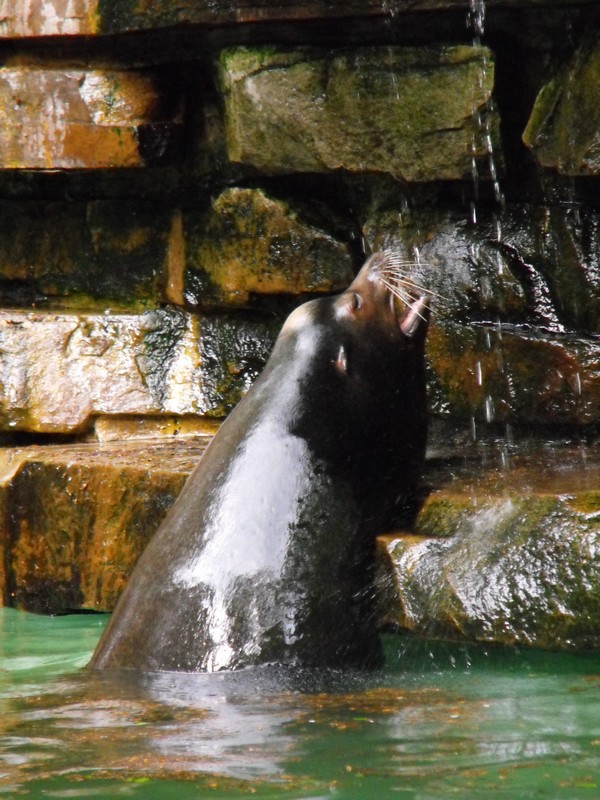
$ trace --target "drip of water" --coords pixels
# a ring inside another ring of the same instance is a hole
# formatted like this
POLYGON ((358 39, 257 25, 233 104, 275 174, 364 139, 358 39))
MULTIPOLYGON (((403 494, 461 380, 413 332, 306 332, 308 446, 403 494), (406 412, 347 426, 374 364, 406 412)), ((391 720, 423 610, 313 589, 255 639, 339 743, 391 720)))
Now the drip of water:
MULTIPOLYGON (((496 207, 493 216, 493 229, 495 238, 498 242, 502 242, 502 215, 505 205, 505 199, 500 184, 498 164, 494 146, 492 127, 495 111, 494 101, 491 97, 483 108, 478 107, 473 110, 473 119, 475 132, 470 143, 471 174, 472 180, 472 199, 469 204, 468 219, 471 226, 477 227, 481 194, 481 182, 485 179, 490 180, 496 207), (479 158, 481 153, 485 154, 484 159, 479 158)), ((484 0, 469 0, 469 8, 467 16, 467 27, 472 32, 474 48, 482 45, 485 34, 486 5, 484 0)), ((495 356, 496 368, 509 385, 510 377, 506 374, 502 344, 502 328, 500 320, 496 321, 495 336, 489 328, 484 333, 483 346, 495 356)), ((484 392, 482 415, 486 424, 492 424, 496 419, 496 402, 489 390, 484 392)), ((491 66, 484 52, 478 77, 478 85, 480 89, 487 85, 491 66)), ((481 361, 477 361, 474 370, 475 379, 478 386, 485 390, 483 369, 481 361)), ((510 443, 507 432, 507 440, 500 454, 502 467, 508 469, 509 465, 508 454, 510 443)), ((502 277, 504 270, 504 262, 499 252, 495 262, 498 276, 502 277)), ((484 295, 494 291, 491 283, 482 278, 481 290, 484 295)), ((474 416, 471 421, 471 436, 476 441, 478 434, 477 425, 474 416)), ((470 248, 470 255, 475 265, 478 260, 478 249, 475 245, 470 248)))
POLYGON ((467 26, 474 31, 475 37, 481 37, 484 35, 485 21, 485 0, 470 0, 470 6, 467 18, 467 26))

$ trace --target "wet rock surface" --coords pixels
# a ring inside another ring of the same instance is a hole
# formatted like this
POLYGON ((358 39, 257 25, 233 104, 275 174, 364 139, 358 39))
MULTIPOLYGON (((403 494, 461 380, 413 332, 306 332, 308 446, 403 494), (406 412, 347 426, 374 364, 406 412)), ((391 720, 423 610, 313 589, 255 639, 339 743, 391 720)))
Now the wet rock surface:
POLYGON ((590 37, 576 52, 571 61, 564 66, 540 91, 523 137, 526 144, 531 147, 540 163, 547 167, 551 167, 566 175, 600 175, 600 114, 597 101, 597 89, 600 82, 600 48, 596 37, 590 37))
POLYGON ((428 350, 431 369, 430 396, 432 408, 440 415, 491 422, 569 425, 585 429, 598 423, 598 331, 600 327, 600 297, 596 270, 600 260, 599 217, 594 209, 509 204, 501 211, 482 215, 475 223, 450 211, 423 205, 417 208, 406 207, 402 213, 383 208, 373 213, 364 223, 365 236, 373 248, 389 247, 403 254, 408 261, 416 250, 419 262, 412 267, 413 278, 434 291, 434 316, 428 350))
MULTIPOLYGON (((311 0, 305 3, 291 0, 238 0, 234 3, 224 0, 191 0, 173 5, 167 0, 155 0, 142 6, 120 0, 14 0, 2 20, 0 35, 6 37, 50 36, 58 35, 69 36, 138 31, 146 29, 197 24, 257 23, 267 21, 303 21, 313 19, 364 16, 383 17, 404 11, 440 11, 457 9, 463 14, 465 9, 463 0, 393 0, 387 4, 377 0, 347 0, 343 4, 332 0, 311 0)), ((573 6, 591 4, 596 0, 525 0, 486 0, 490 7, 573 6)))
MULTIPOLYGON (((430 489, 412 529, 378 537, 378 581, 381 600, 381 624, 428 637, 527 645, 552 649, 587 649, 600 647, 600 580, 598 554, 600 543, 600 459, 593 448, 563 444, 544 448, 532 444, 509 452, 505 445, 476 445, 465 448, 470 457, 434 456, 429 460, 426 481, 430 489)), ((1 588, 4 605, 57 614, 80 609, 111 611, 137 559, 210 441, 210 435, 183 438, 164 428, 162 439, 122 441, 126 428, 120 428, 120 441, 5 449, 1 451, 1 588)))
POLYGON ((184 296, 186 303, 195 306, 245 306, 253 296, 299 295, 305 293, 324 293, 343 290, 351 282, 354 273, 352 257, 346 244, 324 229, 325 221, 320 225, 316 208, 304 221, 302 211, 260 189, 230 188, 215 198, 206 214, 187 213, 185 222, 187 250, 184 296))
POLYGON ((166 413, 223 416, 241 398, 266 361, 279 325, 265 320, 251 321, 222 316, 200 318, 171 308, 138 314, 94 314, 0 311, 0 414, 5 430, 47 433, 71 433, 84 431, 97 415, 135 414, 142 417, 166 413))
POLYGON ((169 141, 175 138, 178 105, 176 97, 166 98, 157 77, 150 72, 79 69, 56 66, 49 68, 30 66, 5 66, 0 69, 0 168, 51 169, 75 169, 141 167, 147 161, 142 141, 152 135, 151 128, 159 125, 163 154, 169 149, 169 141))
POLYGON ((173 236, 177 223, 177 211, 159 202, 143 199, 105 199, 84 201, 52 200, 0 201, 0 301, 3 306, 93 308, 118 307, 132 309, 158 306, 167 300, 170 282, 181 281, 183 262, 176 263, 173 236))
MULTIPOLYGON (((493 87, 493 58, 491 52, 482 47, 362 48, 333 54, 319 50, 235 49, 222 52, 220 63, 225 102, 227 149, 230 161, 248 165, 267 173, 316 172, 343 169, 353 172, 386 172, 402 180, 462 179, 471 173, 471 159, 483 155, 475 141, 478 130, 475 113, 484 111, 493 87)), ((496 131, 498 121, 494 117, 489 130, 496 131)))
POLYGON ((58 446, 4 449, 0 451, 2 515, 1 533, 3 574, 1 590, 4 604, 43 613, 61 613, 80 609, 111 610, 137 559, 181 489, 187 476, 205 449, 209 438, 197 437, 190 439, 101 444, 95 443, 58 446))
POLYGON ((594 448, 565 447, 536 449, 526 456, 506 457, 494 467, 466 463, 445 467, 437 477, 443 481, 428 496, 416 520, 414 531, 380 537, 379 548, 384 622, 425 636, 526 645, 552 649, 591 649, 600 646, 600 568, 598 558, 600 543, 600 460, 594 448))

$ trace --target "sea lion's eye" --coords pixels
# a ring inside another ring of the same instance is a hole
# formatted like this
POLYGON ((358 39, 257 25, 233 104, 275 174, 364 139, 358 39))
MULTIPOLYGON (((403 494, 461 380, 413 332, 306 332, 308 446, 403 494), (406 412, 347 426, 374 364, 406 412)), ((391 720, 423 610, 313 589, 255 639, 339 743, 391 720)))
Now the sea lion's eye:
POLYGON ((351 297, 351 301, 352 311, 358 311, 362 306, 362 299, 360 295, 354 292, 351 297))

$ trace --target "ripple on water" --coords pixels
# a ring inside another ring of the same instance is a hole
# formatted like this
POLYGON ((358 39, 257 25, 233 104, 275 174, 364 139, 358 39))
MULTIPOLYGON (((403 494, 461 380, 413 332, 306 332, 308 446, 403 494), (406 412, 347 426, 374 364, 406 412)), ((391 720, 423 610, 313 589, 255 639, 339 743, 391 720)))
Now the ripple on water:
POLYGON ((593 655, 556 654, 422 642, 400 637, 387 637, 388 667, 378 674, 330 673, 263 668, 225 675, 107 676, 78 671, 100 633, 101 621, 92 617, 41 618, 6 610, 0 612, 2 684, 0 704, 0 797, 129 797, 153 800, 250 797, 295 798, 341 797, 347 800, 386 797, 443 800, 456 795, 474 798, 586 798, 600 795, 600 657, 593 655), (15 635, 8 643, 6 631, 15 635))

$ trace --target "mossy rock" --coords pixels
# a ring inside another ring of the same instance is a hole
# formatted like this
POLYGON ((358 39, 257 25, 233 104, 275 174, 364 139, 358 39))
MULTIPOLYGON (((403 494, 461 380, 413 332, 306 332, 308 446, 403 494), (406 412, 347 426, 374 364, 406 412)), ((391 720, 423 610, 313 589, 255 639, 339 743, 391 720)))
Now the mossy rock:
POLYGON ((581 176, 600 175, 600 106, 598 102, 598 87, 600 83, 600 46, 595 35, 582 44, 573 57, 541 90, 537 98, 523 137, 524 143, 531 148, 539 162, 545 167, 550 167, 565 175, 581 176))
POLYGON ((253 297, 331 292, 345 288, 353 278, 353 262, 347 246, 326 231, 324 226, 307 219, 302 212, 283 200, 270 196, 260 189, 229 188, 213 200, 209 210, 198 218, 188 212, 185 221, 185 231, 187 262, 184 294, 187 304, 202 307, 248 305, 253 297))
POLYGON ((596 556, 600 541, 600 498, 595 487, 600 476, 600 465, 595 458, 587 462, 572 451, 557 454, 552 485, 548 487, 548 463, 539 452, 503 483, 497 474, 451 482, 430 494, 416 522, 414 534, 391 535, 379 541, 385 601, 384 617, 387 622, 429 636, 565 649, 600 648, 600 567, 596 556), (580 467, 568 468, 575 461, 580 467))
MULTIPOLYGON (((371 47, 341 50, 335 53, 319 49, 236 48, 222 51, 219 64, 225 103, 227 149, 230 161, 271 173, 347 171, 388 173, 408 182, 466 178, 471 175, 472 157, 486 156, 488 145, 478 141, 480 130, 474 114, 485 110, 492 93, 494 70, 492 53, 485 48, 460 45, 421 48, 371 47)), ((492 137, 497 141, 497 118, 492 114, 488 125, 492 137)))
POLYGON ((172 308, 164 308, 139 314, 0 311, 0 383, 5 389, 0 401, 0 430, 47 433, 80 433, 90 427, 97 415, 114 416, 133 415, 154 417, 158 414, 205 414, 220 417, 236 403, 266 362, 280 323, 277 319, 247 318, 223 315, 200 317, 172 308))

